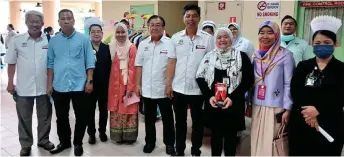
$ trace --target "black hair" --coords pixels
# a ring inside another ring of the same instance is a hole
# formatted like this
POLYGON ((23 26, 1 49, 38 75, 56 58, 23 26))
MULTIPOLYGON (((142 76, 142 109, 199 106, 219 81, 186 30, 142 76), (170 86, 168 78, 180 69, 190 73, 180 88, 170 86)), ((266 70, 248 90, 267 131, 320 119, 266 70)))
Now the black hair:
POLYGON ((4 40, 2 34, 0 36, 0 40, 2 44, 4 44, 4 40))
POLYGON ((69 9, 64 9, 60 10, 58 14, 58 18, 60 19, 62 13, 66 13, 67 12, 71 13, 73 17, 74 17, 74 16, 73 12, 69 9))
POLYGON ((336 34, 330 31, 326 30, 321 30, 317 31, 313 34, 312 39, 313 42, 314 40, 316 36, 316 35, 320 34, 325 36, 329 38, 335 43, 337 42, 337 38, 336 34))
POLYGON ((44 29, 44 33, 48 34, 50 32, 54 29, 53 28, 49 26, 50 27, 48 27, 44 29))
POLYGON ((102 27, 98 24, 92 24, 91 26, 90 24, 89 31, 90 34, 92 27, 99 27, 102 32, 102 27))
POLYGON ((208 28, 211 29, 211 30, 214 34, 214 28, 211 26, 205 26, 201 29, 203 30, 208 28))
POLYGON ((147 21, 147 25, 149 25, 150 21, 153 19, 160 19, 162 22, 162 26, 166 26, 164 25, 166 24, 164 18, 162 16, 156 15, 152 15, 147 21))
POLYGON ((297 22, 296 19, 289 15, 286 15, 286 17, 285 15, 281 21, 281 25, 282 25, 284 21, 288 19, 292 19, 294 21, 295 25, 296 26, 297 26, 297 22))
POLYGON ((130 25, 130 23, 125 19, 123 19, 119 22, 121 23, 125 23, 126 25, 130 25))
POLYGON ((13 24, 8 24, 8 28, 9 27, 13 30, 15 30, 13 24))
POLYGON ((195 10, 198 14, 199 15, 200 15, 201 10, 199 6, 197 5, 186 5, 183 10, 183 14, 184 16, 186 12, 190 10, 195 10))

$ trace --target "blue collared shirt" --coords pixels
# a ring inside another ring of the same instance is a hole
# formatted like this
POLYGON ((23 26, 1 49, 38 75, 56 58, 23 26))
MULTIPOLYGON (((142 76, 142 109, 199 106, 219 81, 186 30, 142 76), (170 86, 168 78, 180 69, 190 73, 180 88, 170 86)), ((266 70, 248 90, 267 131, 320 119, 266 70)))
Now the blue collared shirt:
POLYGON ((63 92, 84 91, 85 86, 87 77, 87 69, 95 68, 95 60, 93 50, 89 38, 83 34, 75 31, 68 37, 61 32, 52 38, 49 43, 48 56, 48 61, 47 65, 48 69, 52 69, 54 71, 53 86, 54 90, 59 92, 63 92))

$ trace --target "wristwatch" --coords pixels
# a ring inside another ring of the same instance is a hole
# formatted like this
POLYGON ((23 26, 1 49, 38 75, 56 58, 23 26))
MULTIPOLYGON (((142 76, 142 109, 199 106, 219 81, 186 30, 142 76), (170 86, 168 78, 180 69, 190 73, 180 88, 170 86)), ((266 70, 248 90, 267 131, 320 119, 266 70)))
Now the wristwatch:
POLYGON ((93 80, 88 80, 87 83, 89 84, 93 84, 93 80))

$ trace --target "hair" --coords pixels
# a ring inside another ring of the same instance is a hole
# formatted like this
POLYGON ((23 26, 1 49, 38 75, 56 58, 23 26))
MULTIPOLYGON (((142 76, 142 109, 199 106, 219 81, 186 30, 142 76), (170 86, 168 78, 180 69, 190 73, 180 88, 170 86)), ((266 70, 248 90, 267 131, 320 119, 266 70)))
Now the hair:
POLYGON ((119 22, 121 23, 125 23, 126 25, 130 25, 130 23, 125 19, 123 19, 119 22))
POLYGON ((284 21, 288 19, 292 19, 294 21, 295 25, 296 26, 297 26, 297 22, 296 19, 295 19, 291 16, 290 15, 286 15, 286 17, 285 15, 281 21, 281 25, 282 25, 284 21))
POLYGON ((44 21, 44 15, 40 12, 35 10, 31 10, 27 12, 26 11, 25 18, 25 24, 27 21, 29 16, 31 15, 38 16, 41 20, 42 24, 44 21))
POLYGON ((68 12, 72 14, 73 18, 74 16, 73 12, 69 9, 63 9, 61 10, 60 10, 58 14, 58 18, 60 19, 62 13, 68 13, 68 12))
POLYGON ((89 31, 90 33, 92 28, 93 27, 99 27, 102 32, 102 28, 101 25, 97 24, 92 24, 91 26, 90 24, 89 31))
POLYGON ((212 32, 215 33, 214 30, 215 29, 211 26, 205 26, 201 29, 203 30, 208 28, 211 29, 212 32))
POLYGON ((13 31, 14 29, 14 28, 13 24, 8 24, 8 28, 9 26, 13 31))
POLYGON ((48 33, 52 31, 54 29, 50 26, 44 29, 44 33, 48 34, 48 33))
POLYGON ((325 36, 329 38, 335 43, 337 42, 337 37, 335 33, 327 30, 318 30, 320 31, 316 31, 313 35, 312 37, 312 41, 314 41, 315 37, 316 37, 316 35, 320 34, 325 36))
POLYGON ((165 24, 165 19, 161 16, 157 15, 153 15, 148 19, 147 24, 149 24, 152 19, 160 19, 162 22, 162 26, 165 26, 166 22, 165 24))
POLYGON ((125 17, 127 15, 131 13, 127 12, 124 12, 123 16, 125 17))
POLYGON ((199 16, 201 11, 201 10, 199 6, 197 5, 186 5, 183 10, 183 14, 184 16, 186 12, 190 10, 192 10, 196 11, 199 16))
POLYGON ((62 28, 59 28, 59 32, 63 31, 62 30, 62 28))
POLYGON ((0 36, 0 41, 3 45, 4 44, 4 40, 2 34, 0 36))

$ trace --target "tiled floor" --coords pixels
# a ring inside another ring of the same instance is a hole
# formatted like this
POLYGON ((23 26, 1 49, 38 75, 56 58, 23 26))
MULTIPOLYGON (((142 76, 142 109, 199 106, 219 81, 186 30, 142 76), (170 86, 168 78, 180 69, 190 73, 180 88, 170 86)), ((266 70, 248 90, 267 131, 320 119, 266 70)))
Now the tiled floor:
MULTIPOLYGON (((142 152, 144 144, 145 126, 144 128, 143 116, 141 116, 139 126, 139 134, 138 139, 136 143, 132 145, 119 145, 115 144, 110 141, 103 143, 98 139, 96 145, 91 145, 87 143, 88 137, 86 132, 83 142, 84 152, 84 156, 166 156, 165 149, 162 138, 162 125, 161 121, 156 123, 157 131, 157 138, 156 149, 150 154, 146 154, 142 152)), ((6 69, 1 69, 0 92, 1 96, 0 98, 1 102, 1 127, 0 125, 1 136, 0 137, 1 141, 0 145, 1 149, 1 156, 19 156, 20 146, 18 137, 18 133, 17 129, 18 123, 15 106, 12 96, 8 94, 6 90, 7 82, 7 76, 6 69)), ((37 132, 37 123, 35 110, 34 109, 33 122, 33 126, 34 144, 32 147, 32 156, 52 156, 51 154, 43 149, 36 146, 37 132)), ((51 129, 50 140, 56 145, 59 143, 57 134, 56 125, 56 117, 54 112, 53 115, 51 129)), ((205 136, 202 149, 202 155, 206 156, 210 156, 210 140, 209 136, 205 136)), ((191 155, 190 152, 191 143, 190 139, 191 135, 191 122, 189 116, 188 126, 189 124, 188 131, 187 147, 185 151, 186 155, 191 155)), ((69 149, 53 156, 73 156, 73 149, 69 149)), ((71 109, 70 116, 70 121, 73 130, 75 121, 73 112, 71 109)), ((248 146, 249 138, 245 138, 243 146, 248 146)), ((241 152, 246 152, 250 149, 246 148, 247 149, 241 149, 241 152)), ((249 153, 239 153, 245 155, 249 155, 249 153)), ((243 133, 247 134, 250 132, 246 131, 243 133)), ((96 117, 96 121, 99 119, 96 117)), ((106 132, 109 133, 109 130, 106 132)))
MULTIPOLYGON (((86 134, 83 141, 84 152, 84 156, 166 156, 165 151, 165 147, 162 140, 162 125, 161 121, 156 123, 157 129, 157 138, 156 149, 150 154, 144 154, 142 151, 144 144, 144 137, 145 131, 143 118, 141 115, 139 126, 139 134, 137 142, 132 145, 119 145, 115 144, 110 141, 103 143, 97 139, 97 144, 93 145, 89 145, 87 141, 89 136, 86 134)), ((1 133, 0 137, 1 141, 0 145, 1 149, 1 156, 19 156, 20 146, 18 138, 18 133, 17 129, 18 123, 15 106, 12 96, 6 92, 7 76, 5 69, 1 69, 0 91, 1 111, 1 124, 0 129, 1 133)), ((250 119, 246 119, 246 124, 248 129, 243 132, 242 140, 241 144, 238 148, 237 155, 250 156, 250 135, 250 119)), ((57 134, 55 113, 53 113, 52 124, 50 139, 56 146, 59 143, 57 134)), ((210 156, 210 136, 205 136, 203 141, 202 154, 204 156, 210 156)), ((32 156, 52 156, 51 154, 43 149, 36 146, 35 142, 32 149, 32 156)), ((191 143, 190 139, 191 131, 191 122, 189 116, 188 121, 188 137, 187 142, 186 155, 191 155, 190 152, 191 143)), ((37 135, 37 126, 36 115, 34 111, 33 120, 33 132, 35 141, 36 143, 37 135)), ((73 156, 73 149, 69 149, 53 156, 73 156)), ((75 121, 73 111, 70 112, 70 121, 73 130, 75 121)), ((98 117, 96 117, 97 122, 98 117)))

